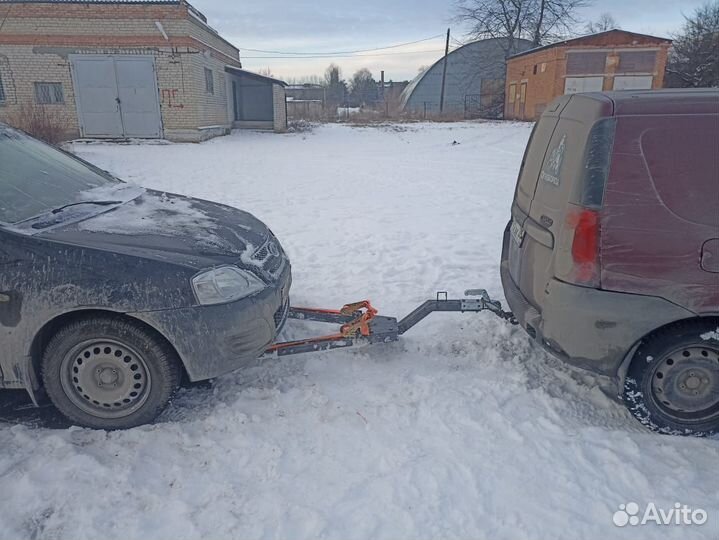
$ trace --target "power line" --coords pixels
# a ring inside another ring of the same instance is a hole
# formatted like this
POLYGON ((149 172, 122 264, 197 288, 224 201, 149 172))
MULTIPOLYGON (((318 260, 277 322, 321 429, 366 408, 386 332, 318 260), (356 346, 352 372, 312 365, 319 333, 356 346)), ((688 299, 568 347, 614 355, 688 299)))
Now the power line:
POLYGON ((309 59, 317 59, 326 58, 330 59, 337 58, 356 58, 369 57, 386 56, 409 55, 413 55, 427 53, 440 53, 445 51, 442 49, 434 49, 432 50, 411 51, 405 52, 385 53, 363 54, 357 54, 333 55, 299 56, 242 56, 242 60, 249 59, 294 59, 298 60, 309 59))
POLYGON ((476 42, 476 40, 474 39, 470 39, 467 41, 462 41, 452 36, 451 40, 456 47, 455 50, 463 47, 469 44, 476 42))
POLYGON ((428 41, 441 37, 445 34, 438 34, 430 37, 408 42, 382 47, 349 51, 338 51, 316 52, 302 52, 280 51, 265 50, 241 47, 239 47, 241 51, 247 51, 271 54, 288 55, 296 55, 300 56, 305 55, 310 56, 333 55, 351 55, 359 53, 378 51, 402 47, 428 41))

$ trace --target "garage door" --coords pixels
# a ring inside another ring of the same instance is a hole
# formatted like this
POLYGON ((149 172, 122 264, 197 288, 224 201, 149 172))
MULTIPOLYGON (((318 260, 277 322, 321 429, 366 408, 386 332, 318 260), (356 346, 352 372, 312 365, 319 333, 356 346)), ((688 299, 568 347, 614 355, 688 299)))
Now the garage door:
POLYGON ((604 78, 600 76, 595 76, 593 77, 567 77, 565 81, 565 94, 570 94, 584 92, 601 92, 603 88, 603 84, 604 78))
POLYGON ((161 126, 159 100, 153 57, 137 57, 84 55, 71 57, 73 72, 76 100, 82 135, 88 137, 123 137, 156 138, 161 136, 161 126))
POLYGON ((652 89, 653 76, 649 75, 647 76, 615 76, 613 90, 649 89, 652 89))

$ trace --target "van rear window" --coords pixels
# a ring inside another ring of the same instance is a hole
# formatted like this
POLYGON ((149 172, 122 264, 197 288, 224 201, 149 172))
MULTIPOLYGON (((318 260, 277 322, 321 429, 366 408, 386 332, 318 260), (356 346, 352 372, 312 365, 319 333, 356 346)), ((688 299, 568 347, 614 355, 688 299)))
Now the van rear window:
POLYGON ((615 134, 616 118, 608 118, 598 121, 591 129, 586 147, 581 185, 579 187, 579 205, 590 208, 598 208, 602 206, 606 184, 608 177, 615 134))

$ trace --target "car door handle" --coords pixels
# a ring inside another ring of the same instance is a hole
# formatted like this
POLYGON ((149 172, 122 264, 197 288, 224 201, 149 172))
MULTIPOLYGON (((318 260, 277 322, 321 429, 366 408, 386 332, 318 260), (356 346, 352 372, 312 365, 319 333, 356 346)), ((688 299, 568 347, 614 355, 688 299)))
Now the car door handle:
POLYGON ((2 293, 0 293, 0 303, 9 303, 11 300, 10 296, 6 294, 2 293))
POLYGON ((711 239, 704 243, 702 247, 701 264, 702 269, 708 272, 719 273, 719 239, 711 239))

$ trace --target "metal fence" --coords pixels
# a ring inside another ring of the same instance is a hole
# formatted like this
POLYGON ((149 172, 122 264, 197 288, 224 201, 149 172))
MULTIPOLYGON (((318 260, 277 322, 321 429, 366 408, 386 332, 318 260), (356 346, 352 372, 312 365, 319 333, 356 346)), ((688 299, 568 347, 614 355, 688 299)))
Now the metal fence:
POLYGON ((464 117, 468 119, 476 119, 480 118, 489 119, 500 119, 503 117, 504 101, 504 92, 493 92, 491 93, 471 94, 465 95, 464 113, 464 117))

